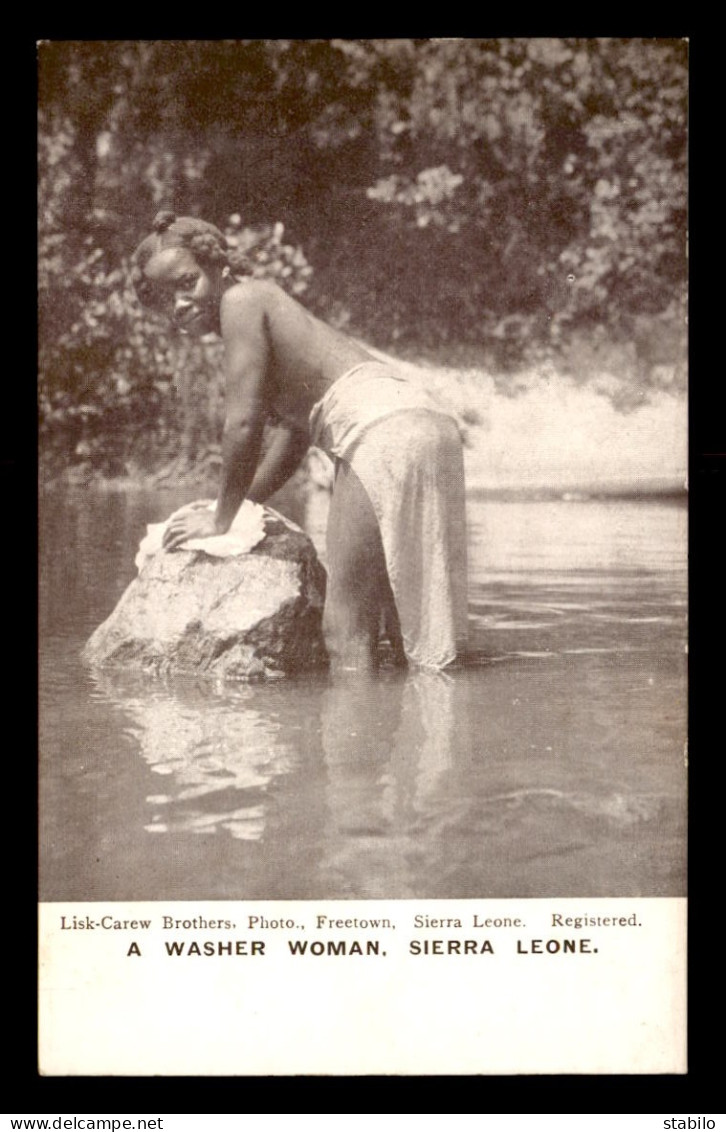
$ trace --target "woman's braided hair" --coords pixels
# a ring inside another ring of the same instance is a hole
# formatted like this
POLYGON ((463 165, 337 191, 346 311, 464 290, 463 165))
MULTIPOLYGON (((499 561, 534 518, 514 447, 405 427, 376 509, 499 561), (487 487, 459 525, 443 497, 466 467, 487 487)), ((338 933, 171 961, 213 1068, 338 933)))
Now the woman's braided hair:
POLYGON ((132 281, 137 290, 143 281, 144 267, 154 255, 163 250, 176 247, 188 248, 202 265, 218 264, 229 267, 234 274, 247 274, 251 268, 245 255, 229 245, 227 239, 222 231, 210 223, 194 217, 178 217, 171 211, 165 210, 157 213, 152 225, 152 233, 143 240, 132 257, 132 281))

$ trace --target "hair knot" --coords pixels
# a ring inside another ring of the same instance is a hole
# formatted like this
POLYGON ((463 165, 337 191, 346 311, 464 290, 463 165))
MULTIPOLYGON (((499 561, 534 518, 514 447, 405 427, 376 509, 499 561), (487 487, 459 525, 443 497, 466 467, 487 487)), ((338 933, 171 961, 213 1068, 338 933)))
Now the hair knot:
POLYGON ((208 229, 202 231, 198 231, 188 237, 187 245, 193 253, 209 262, 226 261, 227 255, 225 238, 221 233, 215 230, 208 229))
POLYGON ((162 210, 157 213, 152 224, 152 229, 156 234, 161 234, 167 230, 176 220, 176 216, 174 212, 169 210, 162 210))

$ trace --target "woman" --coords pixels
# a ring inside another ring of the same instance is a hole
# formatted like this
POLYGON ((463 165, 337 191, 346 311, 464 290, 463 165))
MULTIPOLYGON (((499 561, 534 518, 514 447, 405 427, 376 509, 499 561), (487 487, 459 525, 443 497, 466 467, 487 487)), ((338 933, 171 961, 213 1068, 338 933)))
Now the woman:
POLYGON ((203 221, 163 212, 134 255, 134 280, 141 302, 163 312, 180 331, 197 335, 218 332, 224 341, 226 383, 221 482, 215 513, 191 510, 177 516, 165 533, 165 547, 172 552, 191 537, 202 538, 226 532, 245 498, 261 503, 280 488, 300 463, 310 443, 321 447, 335 461, 335 478, 327 531, 328 581, 323 627, 332 662, 341 668, 375 669, 381 625, 385 626, 397 660, 440 669, 453 661, 466 643, 466 542, 462 450, 456 422, 391 365, 377 360, 359 344, 314 317, 274 283, 234 275, 237 265, 221 230, 203 221), (262 456, 264 428, 273 432, 262 456))

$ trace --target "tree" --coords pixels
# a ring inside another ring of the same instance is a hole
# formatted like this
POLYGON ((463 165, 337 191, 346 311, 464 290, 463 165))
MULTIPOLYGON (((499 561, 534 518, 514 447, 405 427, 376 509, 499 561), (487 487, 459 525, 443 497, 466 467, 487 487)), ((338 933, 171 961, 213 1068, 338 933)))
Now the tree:
POLYGON ((159 207, 204 216, 222 226, 239 214, 249 238, 268 250, 267 269, 287 284, 300 281, 315 312, 381 344, 479 343, 495 350, 498 361, 517 362, 527 350, 560 347, 575 333, 595 326, 615 340, 642 337, 642 319, 677 328, 672 340, 684 338, 687 48, 679 39, 456 39, 105 41, 49 41, 39 51, 39 268, 42 385, 50 413, 86 412, 71 439, 83 449, 94 405, 103 421, 125 403, 129 420, 139 410, 132 389, 161 421, 174 360, 138 310, 123 278, 123 264, 159 207))

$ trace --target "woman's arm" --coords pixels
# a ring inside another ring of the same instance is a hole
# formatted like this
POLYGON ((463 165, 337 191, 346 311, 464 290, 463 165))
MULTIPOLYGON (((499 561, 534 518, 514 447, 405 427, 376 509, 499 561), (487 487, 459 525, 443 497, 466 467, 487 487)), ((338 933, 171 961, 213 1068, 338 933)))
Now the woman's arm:
POLYGON ((254 479, 245 496, 253 502, 262 503, 277 491, 289 478, 297 468, 308 450, 309 438, 307 429, 285 422, 277 422, 269 427, 270 442, 258 464, 254 479))
POLYGON ((222 439, 222 470, 220 488, 215 512, 191 511, 177 517, 166 529, 162 545, 171 551, 191 537, 208 537, 228 531, 252 483, 260 455, 265 420, 268 410, 267 388, 270 347, 268 340, 263 290, 241 285, 232 288, 223 295, 220 309, 221 327, 225 348, 225 421, 222 439))
POLYGON ((215 516, 217 533, 227 532, 253 481, 260 457, 265 420, 268 412, 268 371, 270 356, 264 290, 244 284, 229 290, 223 297, 221 308, 221 326, 225 349, 225 421, 222 440, 222 474, 215 516))

